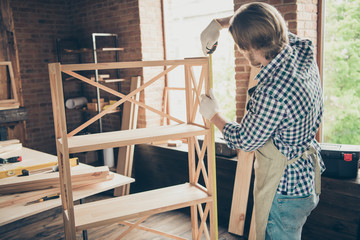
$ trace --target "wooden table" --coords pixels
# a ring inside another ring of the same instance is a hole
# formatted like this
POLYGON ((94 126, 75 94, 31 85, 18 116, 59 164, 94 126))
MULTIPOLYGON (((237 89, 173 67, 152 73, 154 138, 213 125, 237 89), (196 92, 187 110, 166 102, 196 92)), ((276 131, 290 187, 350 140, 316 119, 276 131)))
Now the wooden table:
MULTIPOLYGON (((18 194, 0 195, 0 226, 4 225, 29 216, 60 206, 61 206, 61 198, 45 201, 46 202, 37 203, 26 206, 26 196, 30 194, 36 194, 37 190, 32 192, 18 194)), ((114 178, 111 180, 89 185, 74 189, 73 192, 73 197, 74 201, 108 190, 121 186, 121 183, 124 177, 118 174, 114 174, 114 178)), ((56 156, 23 147, 20 153, 23 159, 22 166, 25 166, 35 162, 39 164, 57 160, 56 156)), ((91 168, 91 166, 83 164, 81 164, 72 168, 91 168)))

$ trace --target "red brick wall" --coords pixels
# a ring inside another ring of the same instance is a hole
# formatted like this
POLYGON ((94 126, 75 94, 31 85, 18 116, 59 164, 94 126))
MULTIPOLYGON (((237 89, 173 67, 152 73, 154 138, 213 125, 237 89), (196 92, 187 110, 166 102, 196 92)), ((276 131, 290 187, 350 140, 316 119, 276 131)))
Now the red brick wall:
MULTIPOLYGON (((27 140, 24 145, 31 148, 55 154, 55 141, 49 79, 48 74, 48 63, 57 61, 56 38, 75 38, 80 39, 81 47, 87 47, 92 48, 91 33, 95 32, 102 33, 118 33, 118 46, 126 49, 119 53, 119 61, 135 61, 155 59, 164 59, 161 22, 161 1, 147 1, 129 0, 125 1, 107 0, 79 0, 75 1, 63 0, 50 0, 46 1, 28 0, 14 0, 10 2, 13 10, 15 29, 15 34, 18 43, 21 80, 23 88, 24 104, 28 111, 29 118, 26 127, 27 140)), ((85 95, 90 100, 95 94, 94 90, 89 87, 83 87, 78 83, 69 81, 64 84, 65 99, 85 95)), ((127 80, 119 85, 115 84, 108 85, 125 93, 129 92, 130 80, 131 76, 151 75, 153 70, 132 69, 120 71, 120 77, 127 80)), ((121 125, 121 114, 114 114, 104 118, 104 131, 119 129, 121 125)), ((72 129, 84 120, 83 112, 75 111, 67 111, 68 130, 72 129)), ((152 97, 162 95, 162 83, 142 95, 146 103, 152 97)), ((141 112, 139 126, 145 126, 150 122, 157 125, 158 119, 150 117, 145 117, 145 112, 141 112)), ((99 55, 99 62, 115 61, 114 53, 99 55)), ((81 58, 83 62, 93 62, 92 55, 83 54, 81 58)), ((155 101, 151 100, 155 108, 161 106, 162 97, 158 97, 155 101)), ((102 97, 114 98, 101 92, 102 97)), ((99 40, 99 44, 108 44, 99 40)))
POLYGON ((12 8, 15 28, 15 35, 18 44, 20 71, 24 104, 28 112, 28 119, 26 125, 26 129, 27 139, 24 145, 42 151, 55 153, 55 143, 52 108, 48 72, 48 62, 56 62, 55 37, 69 37, 71 34, 71 24, 70 11, 66 1, 56 0, 43 1, 29 0, 14 0, 10 2, 12 8))
MULTIPOLYGON (((126 61, 155 60, 160 60, 164 58, 164 52, 162 34, 161 0, 155 1, 140 0, 120 1, 116 1, 110 0, 101 2, 94 0, 82 0, 72 3, 71 7, 73 11, 74 21, 74 34, 83 39, 82 42, 89 45, 89 40, 91 33, 95 32, 102 33, 106 32, 118 34, 119 40, 119 47, 125 47, 124 51, 119 53, 119 61, 126 61)), ((161 79, 141 93, 141 100, 147 104, 161 111, 163 86, 165 85, 161 79)), ((159 72, 159 68, 145 68, 143 69, 129 69, 121 71, 121 77, 125 77, 126 81, 121 83, 120 88, 123 93, 129 93, 131 76, 142 76, 145 82, 159 72)), ((151 111, 139 108, 138 127, 144 127, 152 125, 159 125, 160 121, 158 115, 154 115, 151 111)), ((104 131, 120 129, 120 115, 114 116, 106 116, 103 120, 104 131)), ((99 62, 115 61, 114 54, 110 54, 98 53, 99 62)), ((87 89, 89 95, 95 96, 94 88, 87 89)), ((101 94, 102 96, 114 99, 110 94, 101 94)), ((86 61, 93 61, 92 56, 87 56, 86 61)), ((98 46, 101 46, 101 38, 97 38, 98 46)), ((111 87, 116 88, 116 83, 111 87)))
MULTIPOLYGON (((287 23, 290 31, 302 37, 308 38, 312 40, 314 45, 316 46, 317 35, 316 37, 317 29, 317 0, 269 0, 267 1, 263 1, 276 7, 283 16, 287 23)), ((247 61, 239 51, 235 48, 235 64, 236 96, 236 111, 237 121, 240 122, 244 114, 246 103, 246 97, 248 86, 248 82, 250 74, 250 66, 247 61)), ((253 2, 254 1, 238 0, 234 0, 234 10, 236 10, 245 3, 253 2)))
MULTIPOLYGON (((117 46, 124 48, 124 51, 114 52, 98 52, 97 55, 98 62, 115 62, 117 53, 119 61, 138 61, 142 59, 141 44, 139 21, 139 9, 137 0, 122 1, 108 0, 104 1, 92 0, 79 0, 71 2, 71 6, 73 19, 73 35, 80 40, 83 47, 93 49, 92 33, 112 33, 117 34, 118 38, 117 46)), ((125 79, 125 82, 117 83, 107 84, 105 86, 118 90, 125 94, 129 93, 131 76, 143 76, 142 69, 129 69, 120 71, 119 77, 125 79)), ((102 118, 103 131, 119 130, 121 127, 121 114, 111 114, 102 118)), ((114 38, 110 37, 96 37, 96 42, 97 48, 108 47, 114 47, 114 38)), ((84 93, 90 100, 96 97, 96 88, 84 84, 84 93)), ((94 62, 93 53, 82 54, 82 62, 94 62)), ((119 98, 100 90, 100 96, 105 99, 118 100, 119 98)), ((118 78, 116 71, 104 71, 98 73, 110 73, 112 78, 118 78)), ((98 132, 98 124, 96 123, 88 129, 98 132)), ((93 114, 86 117, 93 117, 93 114)))

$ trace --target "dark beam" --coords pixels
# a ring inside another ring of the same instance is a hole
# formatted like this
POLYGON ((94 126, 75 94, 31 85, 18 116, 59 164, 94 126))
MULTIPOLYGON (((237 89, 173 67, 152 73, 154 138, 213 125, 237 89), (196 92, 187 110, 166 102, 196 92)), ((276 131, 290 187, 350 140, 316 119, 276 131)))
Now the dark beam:
POLYGON ((0 124, 8 123, 12 122, 16 122, 20 121, 27 120, 27 112, 25 108, 18 108, 16 109, 0 110, 0 124))

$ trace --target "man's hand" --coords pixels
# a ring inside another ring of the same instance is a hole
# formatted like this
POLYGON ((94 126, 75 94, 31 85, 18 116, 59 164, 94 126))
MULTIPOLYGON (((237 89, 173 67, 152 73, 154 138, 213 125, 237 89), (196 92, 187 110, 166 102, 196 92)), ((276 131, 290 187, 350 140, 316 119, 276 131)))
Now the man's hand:
POLYGON ((207 55, 212 49, 215 44, 218 40, 220 33, 220 29, 221 31, 222 27, 215 19, 210 22, 210 23, 203 31, 201 34, 200 38, 204 55, 207 55))
POLYGON ((212 89, 210 89, 209 92, 210 97, 204 94, 201 95, 201 100, 200 104, 199 111, 203 116, 204 117, 209 120, 214 117, 215 114, 219 112, 219 109, 217 101, 213 93, 212 89))

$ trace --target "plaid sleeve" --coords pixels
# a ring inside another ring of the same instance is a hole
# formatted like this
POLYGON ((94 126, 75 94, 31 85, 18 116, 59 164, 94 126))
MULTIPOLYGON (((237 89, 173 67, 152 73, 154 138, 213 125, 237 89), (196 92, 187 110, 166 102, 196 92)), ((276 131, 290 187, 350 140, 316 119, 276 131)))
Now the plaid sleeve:
POLYGON ((264 145, 268 139, 272 136, 283 119, 286 118, 286 110, 283 104, 273 97, 265 93, 257 94, 250 100, 249 110, 242 120, 240 124, 233 122, 227 123, 223 129, 223 135, 229 147, 233 149, 239 148, 245 151, 253 151, 264 145))

